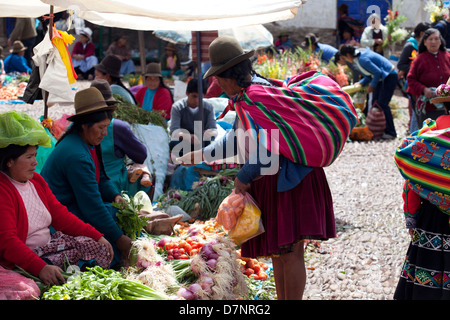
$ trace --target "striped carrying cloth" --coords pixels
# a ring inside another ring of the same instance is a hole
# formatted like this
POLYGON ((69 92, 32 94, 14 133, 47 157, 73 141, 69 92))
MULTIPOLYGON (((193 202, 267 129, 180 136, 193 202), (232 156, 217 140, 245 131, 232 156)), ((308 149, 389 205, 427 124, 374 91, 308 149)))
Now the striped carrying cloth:
POLYGON ((228 110, 235 110, 239 119, 255 141, 262 143, 265 148, 273 153, 282 154, 293 162, 312 167, 325 167, 330 165, 340 153, 352 129, 358 121, 355 108, 349 95, 334 81, 323 73, 312 71, 300 74, 284 81, 271 79, 273 86, 254 84, 244 90, 233 100, 219 118, 223 117, 228 110), (279 139, 271 139, 273 130, 277 131, 279 139))
POLYGON ((405 138, 397 149, 394 156, 395 162, 400 171, 401 175, 405 178, 407 182, 420 197, 429 201, 445 213, 450 214, 450 128, 438 130, 436 126, 436 120, 426 119, 422 128, 411 135, 405 138))

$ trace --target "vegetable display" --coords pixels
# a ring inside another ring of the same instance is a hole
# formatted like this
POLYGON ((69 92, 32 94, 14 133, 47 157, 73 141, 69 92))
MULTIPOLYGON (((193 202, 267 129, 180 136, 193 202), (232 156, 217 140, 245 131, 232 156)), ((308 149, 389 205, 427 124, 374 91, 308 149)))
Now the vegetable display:
POLYGON ((150 288, 139 282, 125 279, 120 272, 110 269, 103 269, 99 266, 95 266, 87 271, 78 276, 73 276, 71 280, 59 286, 53 286, 43 294, 43 300, 165 300, 169 298, 168 296, 150 288))

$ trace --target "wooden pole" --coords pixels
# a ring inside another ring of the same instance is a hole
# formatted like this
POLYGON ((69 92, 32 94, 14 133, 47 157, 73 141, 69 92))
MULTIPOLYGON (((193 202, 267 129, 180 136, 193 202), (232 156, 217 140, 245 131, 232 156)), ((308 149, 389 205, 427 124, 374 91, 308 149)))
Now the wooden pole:
MULTIPOLYGON (((50 41, 52 40, 53 34, 53 24, 54 18, 53 20, 54 10, 54 6, 52 5, 50 5, 50 14, 49 29, 48 29, 50 41)), ((43 115, 44 120, 47 119, 48 115, 48 97, 49 93, 47 91, 43 91, 44 97, 44 117, 43 115)))
POLYGON ((138 39, 139 45, 140 57, 141 71, 142 79, 144 82, 145 83, 144 79, 144 75, 146 71, 146 58, 145 51, 144 38, 144 34, 142 30, 138 30, 138 39))

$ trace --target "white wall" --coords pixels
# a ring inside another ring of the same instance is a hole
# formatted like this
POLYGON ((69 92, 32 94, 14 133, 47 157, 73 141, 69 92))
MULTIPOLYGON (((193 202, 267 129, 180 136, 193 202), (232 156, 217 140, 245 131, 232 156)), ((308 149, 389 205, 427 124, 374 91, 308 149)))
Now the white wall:
MULTIPOLYGON (((295 18, 288 20, 275 22, 282 28, 301 28, 304 27, 313 28, 336 29, 337 8, 337 0, 307 0, 307 2, 301 6, 295 18)), ((398 10, 401 15, 405 15, 409 19, 401 26, 408 28, 413 28, 421 21, 429 21, 429 14, 423 10, 423 8, 427 0, 393 0, 393 8, 395 9, 398 4, 398 10)))

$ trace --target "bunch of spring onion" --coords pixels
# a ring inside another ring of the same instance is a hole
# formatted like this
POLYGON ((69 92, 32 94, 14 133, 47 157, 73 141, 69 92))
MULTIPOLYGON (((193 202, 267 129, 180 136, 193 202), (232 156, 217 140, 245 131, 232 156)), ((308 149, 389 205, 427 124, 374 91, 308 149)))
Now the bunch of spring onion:
POLYGON ((233 300, 239 298, 246 298, 248 290, 246 283, 245 277, 241 272, 233 242, 229 239, 224 237, 218 237, 203 245, 199 253, 191 258, 191 268, 193 272, 198 278, 196 282, 189 285, 188 287, 184 286, 178 290, 177 295, 180 299, 193 300, 233 300))
POLYGON ((170 298, 167 295, 150 288, 138 281, 129 280, 124 278, 121 273, 111 269, 103 269, 98 266, 96 266, 81 274, 81 275, 72 277, 69 281, 60 286, 54 286, 42 295, 44 300, 166 300, 170 298))

